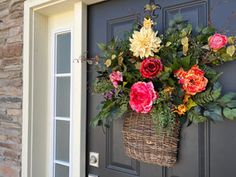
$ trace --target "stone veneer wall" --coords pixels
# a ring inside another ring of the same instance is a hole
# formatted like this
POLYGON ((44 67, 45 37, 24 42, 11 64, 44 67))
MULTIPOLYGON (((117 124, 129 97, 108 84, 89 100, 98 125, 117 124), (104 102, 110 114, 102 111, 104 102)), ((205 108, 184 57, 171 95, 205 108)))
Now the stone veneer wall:
POLYGON ((0 0, 0 177, 19 177, 21 170, 21 146, 22 124, 22 63, 23 31, 23 4, 24 0, 0 0))

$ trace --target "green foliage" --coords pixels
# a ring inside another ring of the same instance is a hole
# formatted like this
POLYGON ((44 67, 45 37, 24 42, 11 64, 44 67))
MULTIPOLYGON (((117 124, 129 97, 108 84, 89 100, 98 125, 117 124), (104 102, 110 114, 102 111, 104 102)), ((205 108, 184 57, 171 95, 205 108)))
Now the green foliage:
POLYGON ((224 95, 224 96, 219 99, 218 98, 218 103, 219 103, 223 106, 226 104, 230 103, 232 100, 232 99, 236 97, 236 93, 235 92, 231 92, 224 95))
POLYGON ((230 120, 232 120, 236 119, 236 100, 233 99, 236 97, 236 93, 231 93, 233 92, 226 94, 217 101, 219 104, 223 109, 223 113, 224 117, 230 120))
POLYGON ((222 108, 223 107, 221 107, 215 103, 211 104, 210 104, 205 107, 205 111, 204 111, 203 115, 214 121, 221 121, 225 120, 223 119, 222 108))
POLYGON ((234 108, 225 107, 223 110, 223 114, 225 117, 226 118, 230 120, 232 120, 236 119, 236 107, 234 108))
POLYGON ((199 33, 196 37, 196 41, 202 44, 207 44, 208 42, 208 40, 209 36, 213 35, 215 32, 215 28, 214 28, 210 26, 206 27, 199 31, 199 33))
POLYGON ((101 103, 102 105, 102 107, 98 114, 92 120, 90 124, 94 127, 101 125, 103 125, 107 127, 110 125, 110 121, 111 122, 115 119, 123 117, 123 115, 127 112, 128 108, 128 101, 126 97, 120 97, 118 96, 116 100, 107 100, 101 103))
POLYGON ((96 116, 97 117, 95 117, 91 120, 90 124, 94 127, 102 125, 104 125, 108 122, 107 121, 108 116, 109 118, 110 112, 115 105, 115 102, 114 102, 110 100, 105 102, 104 102, 102 106, 102 108, 96 116))
POLYGON ((169 105, 165 103, 160 103, 158 106, 153 109, 152 108, 151 114, 153 122, 156 128, 157 132, 161 131, 163 129, 167 129, 170 133, 172 129, 175 124, 176 120, 176 115, 171 110, 169 105))
POLYGON ((199 107, 196 107, 192 108, 188 111, 187 116, 190 121, 196 123, 201 123, 206 121, 207 119, 207 117, 203 116, 201 113, 201 108, 199 107))
POLYGON ((181 61, 180 62, 184 70, 189 70, 191 66, 190 64, 191 60, 191 55, 181 58, 181 61))
POLYGON ((209 79, 207 80, 212 84, 214 84, 220 77, 223 73, 221 72, 222 73, 217 73, 217 71, 210 67, 206 65, 202 65, 200 66, 203 71, 205 72, 205 77, 209 79))
POLYGON ((104 78, 98 79, 100 78, 97 78, 94 83, 93 85, 93 89, 94 93, 99 93, 97 94, 102 93, 104 93, 113 89, 113 87, 112 83, 108 80, 104 78))
POLYGON ((116 106, 112 109, 110 115, 111 113, 111 118, 114 119, 120 118, 124 116, 123 115, 127 112, 128 108, 128 102, 126 101, 125 101, 118 103, 116 101, 116 106))
POLYGON ((214 86, 207 87, 209 88, 205 91, 201 93, 196 94, 193 98, 194 102, 196 102, 198 105, 203 106, 206 104, 210 103, 208 102, 213 102, 217 100, 220 97, 222 88, 220 83, 218 82, 216 82, 216 83, 212 85, 214 86))

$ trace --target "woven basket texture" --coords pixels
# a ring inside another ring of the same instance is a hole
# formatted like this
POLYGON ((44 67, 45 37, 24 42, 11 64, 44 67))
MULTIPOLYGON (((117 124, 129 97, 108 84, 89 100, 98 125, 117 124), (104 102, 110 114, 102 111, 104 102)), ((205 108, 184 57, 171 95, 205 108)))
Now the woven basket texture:
POLYGON ((164 167, 173 167, 177 160, 178 145, 179 141, 180 124, 177 122, 171 132, 164 129, 160 131, 156 131, 155 125, 154 125, 150 114, 139 114, 132 111, 129 111, 126 115, 124 119, 123 130, 123 138, 125 150, 126 154, 130 157, 137 160, 148 163, 153 164, 157 164, 164 167))

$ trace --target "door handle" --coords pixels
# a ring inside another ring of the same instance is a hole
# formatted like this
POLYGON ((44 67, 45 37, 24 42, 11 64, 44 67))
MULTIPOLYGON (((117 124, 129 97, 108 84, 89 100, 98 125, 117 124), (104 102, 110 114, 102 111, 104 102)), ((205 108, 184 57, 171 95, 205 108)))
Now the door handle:
POLYGON ((95 167, 99 167, 99 153, 94 152, 90 152, 89 155, 89 165, 95 167))
POLYGON ((97 160, 96 156, 92 155, 91 157, 90 155, 90 164, 94 164, 98 161, 97 160))

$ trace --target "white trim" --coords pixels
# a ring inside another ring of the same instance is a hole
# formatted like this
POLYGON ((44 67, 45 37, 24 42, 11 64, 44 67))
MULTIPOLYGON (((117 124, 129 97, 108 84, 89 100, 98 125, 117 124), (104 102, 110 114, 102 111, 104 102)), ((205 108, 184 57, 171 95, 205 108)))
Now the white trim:
POLYGON ((22 113, 23 118, 22 127, 22 169, 21 176, 24 177, 28 177, 29 171, 30 169, 29 164, 31 163, 29 159, 30 150, 29 145, 30 133, 29 135, 30 130, 28 129, 30 129, 29 124, 30 126, 29 118, 30 112, 29 114, 30 109, 29 104, 30 100, 29 99, 29 89, 30 91, 29 84, 29 69, 30 67, 29 58, 31 55, 30 42, 31 30, 32 32, 31 25, 31 20, 30 18, 32 17, 31 10, 28 3, 24 3, 24 35, 23 60, 24 58, 23 67, 23 106, 22 104, 23 109, 22 113))
POLYGON ((55 91, 55 84, 56 86, 55 79, 56 81, 55 76, 56 71, 55 66, 55 51, 56 42, 54 38, 54 33, 50 34, 50 32, 49 31, 50 38, 48 42, 49 44, 51 41, 51 46, 49 46, 49 50, 51 50, 51 56, 48 56, 52 59, 49 61, 51 61, 50 65, 51 67, 51 71, 50 84, 49 84, 51 89, 51 93, 52 93, 50 98, 51 104, 50 102, 51 107, 50 108, 51 112, 50 116, 51 120, 50 124, 52 128, 51 127, 50 136, 50 142, 52 142, 50 145, 50 161, 49 159, 51 166, 52 164, 52 169, 49 175, 50 177, 54 177, 54 168, 55 170, 54 159, 55 153, 54 148, 55 150, 54 145, 56 141, 55 140, 54 134, 56 134, 55 126, 56 122, 56 121, 54 118, 55 110, 54 106, 55 102, 55 98, 56 94, 54 93, 55 91))
MULTIPOLYGON (((72 128, 73 132, 72 134, 72 139, 74 140, 72 150, 72 154, 74 154, 72 161, 73 161, 72 168, 72 177, 78 176, 85 177, 86 173, 86 115, 86 111, 87 79, 87 70, 86 66, 87 66, 85 62, 80 62, 73 65, 73 71, 72 75, 76 76, 78 77, 74 77, 72 82, 74 85, 72 86, 73 90, 73 98, 81 98, 79 99, 73 99, 73 105, 78 109, 73 109, 72 117, 75 117, 72 120, 72 128), (77 150, 80 153, 76 154, 77 150), (75 139, 73 136, 77 136, 75 139), (77 125, 82 125, 78 127, 77 125)), ((74 40, 74 46, 78 47, 74 49, 74 58, 80 58, 84 53, 84 51, 87 51, 87 7, 83 2, 75 3, 74 10, 74 33, 74 40)))
MULTIPOLYGON (((23 114, 22 137, 22 170, 21 177, 33 177, 32 166, 32 149, 33 145, 34 115, 34 101, 33 96, 36 94, 34 88, 36 83, 33 81, 34 75, 35 50, 34 47, 38 41, 34 40, 35 36, 35 32, 34 28, 35 24, 39 24, 45 27, 47 16, 53 13, 63 12, 63 8, 66 7, 71 6, 74 11, 74 31, 74 42, 73 46, 78 48, 73 51, 74 58, 78 58, 86 51, 87 13, 87 4, 91 4, 103 1, 104 0, 83 0, 83 3, 79 0, 26 0, 24 6, 24 31, 23 76, 23 114), (59 8, 52 8, 55 6, 59 8), (66 6, 62 5, 66 3, 66 6)), ((86 138, 86 112, 83 110, 86 110, 86 63, 79 63, 73 64, 74 71, 72 75, 77 75, 73 79, 73 83, 81 83, 79 84, 73 84, 72 88, 73 90, 73 97, 78 99, 73 99, 73 105, 79 109, 73 110, 72 117, 76 115, 76 119, 72 119, 72 130, 79 132, 77 135, 78 137, 76 142, 73 142, 72 153, 79 150, 79 154, 74 155, 72 161, 74 162, 72 165, 72 177, 85 177, 86 173, 85 151, 86 145, 85 146, 86 138), (75 125, 81 125, 78 127, 75 125)))

